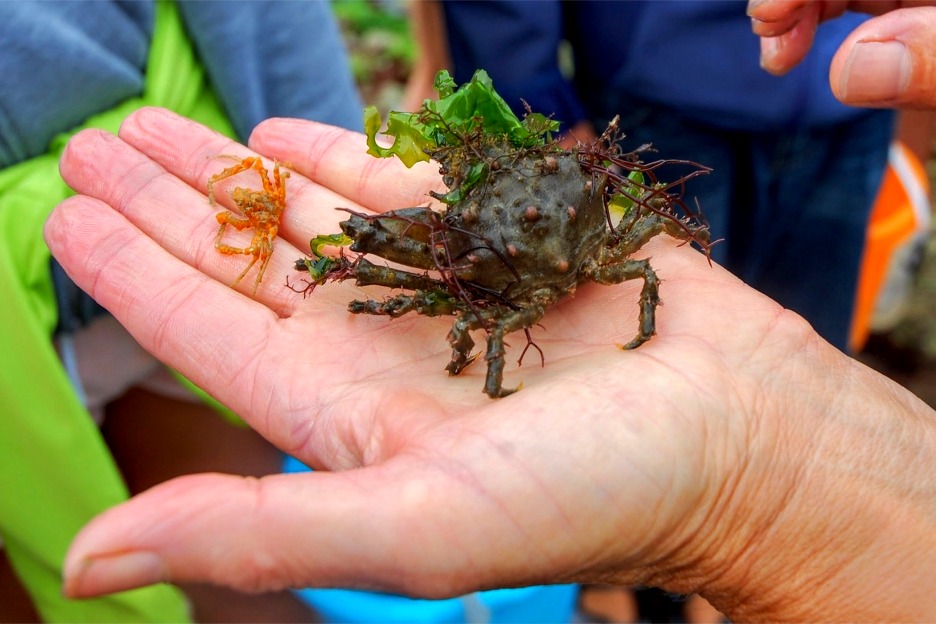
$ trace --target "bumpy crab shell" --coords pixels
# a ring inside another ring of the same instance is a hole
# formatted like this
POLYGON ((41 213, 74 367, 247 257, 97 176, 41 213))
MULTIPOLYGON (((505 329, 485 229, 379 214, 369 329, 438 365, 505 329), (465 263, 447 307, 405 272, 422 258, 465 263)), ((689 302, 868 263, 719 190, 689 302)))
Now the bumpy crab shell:
MULTIPOLYGON (((658 303, 658 280, 648 261, 628 258, 651 238, 664 231, 680 239, 707 242, 707 230, 675 215, 675 197, 668 194, 669 186, 635 184, 629 207, 618 224, 612 227, 607 205, 620 189, 623 179, 605 166, 603 158, 593 166, 594 148, 565 152, 550 144, 533 150, 488 143, 483 150, 484 178, 443 212, 424 207, 405 208, 376 215, 353 212, 340 226, 357 255, 326 258, 313 249, 313 257, 298 260, 296 269, 308 271, 313 278, 306 291, 325 281, 354 278, 359 286, 378 285, 407 291, 382 300, 353 300, 348 307, 352 313, 397 317, 410 312, 428 316, 454 315, 455 320, 447 338, 454 352, 446 370, 456 376, 474 360, 472 330, 484 330, 487 339, 485 392, 492 398, 506 396, 516 390, 503 388, 506 334, 524 329, 530 347, 529 328, 539 322, 549 307, 587 280, 609 285, 640 277, 644 283, 639 304, 640 316, 637 336, 622 348, 636 348, 655 333, 655 310, 658 303), (416 269, 419 273, 370 262, 367 255, 416 269)), ((467 170, 480 160, 465 160, 466 149, 454 149, 433 154, 442 164, 443 179, 451 190, 463 188, 467 170)), ((603 147, 613 159, 615 151, 603 147)))
POLYGON ((546 298, 555 299, 572 291, 583 278, 582 269, 592 265, 610 235, 603 198, 581 169, 574 153, 544 156, 534 155, 521 158, 514 163, 501 165, 489 175, 489 180, 466 199, 453 204, 443 216, 424 208, 406 209, 377 219, 355 215, 341 224, 342 231, 353 240, 351 251, 377 255, 389 261, 421 269, 441 271, 470 289, 485 293, 484 298, 520 306, 546 298))

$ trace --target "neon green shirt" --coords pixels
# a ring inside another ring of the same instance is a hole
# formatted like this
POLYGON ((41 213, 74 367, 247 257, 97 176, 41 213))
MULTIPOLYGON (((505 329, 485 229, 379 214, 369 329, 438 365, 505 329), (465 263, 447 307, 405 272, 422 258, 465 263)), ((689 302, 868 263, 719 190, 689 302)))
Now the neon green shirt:
MULTIPOLYGON (((131 622, 186 621, 190 619, 183 594, 169 585, 149 587, 95 599, 75 601, 64 598, 61 592, 61 569, 66 550, 78 530, 98 513, 127 499, 128 493, 98 429, 78 399, 50 341, 58 319, 49 267, 50 253, 42 238, 42 225, 53 208, 72 193, 58 175, 58 160, 71 132, 53 140, 48 153, 0 171, 0 292, 4 293, 4 303, 0 308, 0 350, 5 356, 0 382, 2 413, 0 417, 0 533, 11 562, 44 620, 55 622, 131 622)), ((132 111, 148 104, 166 107, 233 137, 233 131, 209 87, 181 24, 175 4, 161 0, 156 6, 156 24, 149 54, 144 94, 90 119, 80 128, 93 127, 116 132, 122 120, 132 111)))

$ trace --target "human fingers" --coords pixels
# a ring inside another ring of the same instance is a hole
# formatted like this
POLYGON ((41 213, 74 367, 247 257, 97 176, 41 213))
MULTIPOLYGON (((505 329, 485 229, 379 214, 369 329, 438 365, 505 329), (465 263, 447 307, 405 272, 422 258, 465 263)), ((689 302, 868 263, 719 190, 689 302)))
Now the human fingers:
POLYGON ((278 316, 266 306, 243 296, 172 254, 101 200, 79 195, 66 200, 53 211, 46 224, 44 234, 51 251, 75 282, 115 316, 142 346, 237 412, 248 416, 253 398, 243 380, 252 372, 265 341, 276 325, 278 316))
POLYGON ((910 2, 899 0, 749 0, 748 13, 752 20, 752 31, 761 38, 761 64, 765 70, 778 75, 785 74, 803 59, 811 46, 816 28, 819 23, 840 16, 846 11, 881 15, 905 6, 919 6, 934 3, 930 1, 910 2))
POLYGON ((932 0, 748 0, 747 14, 752 18, 752 24, 755 34, 762 36, 774 36, 788 30, 802 15, 803 8, 812 3, 820 6, 820 20, 823 21, 837 17, 848 11, 879 15, 904 7, 933 4, 932 0))
POLYGON ((406 207, 427 205, 434 201, 429 195, 429 190, 444 191, 436 166, 429 163, 418 163, 408 170, 397 158, 377 158, 368 154, 364 135, 314 122, 295 119, 274 118, 264 121, 255 128, 248 144, 253 149, 272 157, 291 161, 298 171, 308 178, 355 202, 377 212, 406 207))
MULTIPOLYGON (((75 539, 65 564, 65 592, 72 597, 86 597, 162 581, 208 581, 250 591, 309 586, 365 587, 435 598, 456 595, 486 587, 551 581, 586 573, 584 562, 593 565, 609 551, 608 544, 618 539, 612 527, 619 522, 615 514, 602 515, 610 471, 598 478, 591 463, 541 453, 533 459, 537 466, 519 464, 515 456, 538 449, 548 442, 501 438, 479 425, 461 436, 449 435, 449 448, 427 444, 417 454, 401 455, 378 466, 345 472, 278 475, 257 480, 215 475, 184 477, 157 487, 98 517, 75 539), (472 458, 453 449, 467 437, 478 452, 472 458), (547 473, 537 471, 538 465, 552 466, 547 473)), ((669 489, 657 487, 667 476, 657 475, 631 484, 628 492, 649 488, 669 497, 669 489)), ((637 526, 630 526, 628 540, 645 531, 664 533, 647 511, 637 526)))
MULTIPOLYGON (((280 357, 306 358, 295 368, 306 372, 313 362, 329 371, 328 385, 338 392, 346 378, 366 377, 379 370, 408 365, 408 381, 418 378, 413 369, 423 353, 445 351, 444 338, 433 345, 420 344, 418 337, 432 321, 413 324, 412 319, 398 320, 388 329, 386 319, 358 318, 352 321, 347 309, 348 302, 361 294, 348 283, 328 285, 315 290, 314 297, 300 297, 283 284, 282 275, 297 275, 294 265, 296 258, 307 254, 309 237, 338 231, 338 221, 347 216, 335 207, 362 208, 359 204, 306 178, 295 170, 287 182, 287 207, 283 217, 290 223, 283 228, 292 232, 302 252, 278 242, 266 278, 260 286, 259 298, 265 302, 272 297, 281 316, 291 316, 308 341, 301 343, 294 338, 290 344, 268 345, 265 351, 282 350, 280 357), (325 342, 316 337, 319 325, 326 317, 332 320, 332 327, 325 342), (401 333, 408 333, 410 340, 398 340, 401 333), (325 317, 323 311, 334 313, 325 317)), ((212 172, 222 165, 215 156, 220 153, 241 157, 257 154, 202 126, 164 109, 148 108, 131 115, 121 127, 120 136, 143 153, 168 169, 167 177, 177 176, 176 185, 188 184, 200 193, 205 188, 212 172)), ((143 219, 161 219, 158 214, 149 208, 135 211, 143 219)), ((215 262, 220 254, 208 247, 206 252, 215 262)), ((216 211, 209 206, 207 210, 215 231, 218 227, 211 218, 216 211)), ((184 240, 193 238, 186 224, 184 240)), ((95 178, 105 176, 105 171, 97 169, 95 178)), ((279 370, 288 368, 282 360, 278 364, 279 370)), ((208 235, 198 235, 203 240, 214 240, 208 235)), ((118 177, 116 184, 123 184, 128 181, 118 177)), ((219 193, 219 200, 226 198, 226 193, 219 193)), ((120 157, 130 162, 131 156, 120 157)), ((301 274, 297 283, 302 286, 301 274)), ((354 412, 364 411, 359 406, 354 412)))
POLYGON ((55 210, 46 229, 50 247, 81 288, 89 292, 131 331, 142 346, 238 413, 271 442, 320 466, 332 463, 361 463, 359 447, 378 448, 378 444, 357 444, 356 433, 373 430, 374 414, 395 414, 384 397, 401 383, 391 381, 405 376, 407 384, 417 390, 421 373, 432 366, 432 379, 446 380, 438 371, 445 363, 427 362, 424 352, 444 353, 444 338, 428 348, 419 337, 429 330, 400 321, 388 328, 384 319, 352 319, 347 310, 351 284, 331 284, 306 301, 269 276, 293 271, 292 262, 301 253, 280 240, 255 300, 228 287, 247 260, 233 264, 213 246, 218 225, 203 195, 112 134, 89 130, 74 137, 62 157, 62 175, 81 195, 55 210), (338 454, 336 447, 353 449, 338 454))
MULTIPOLYGON (((282 276, 292 271, 294 262, 302 253, 284 241, 277 241, 264 272, 264 279, 258 282, 263 262, 252 262, 256 257, 251 254, 222 254, 214 247, 219 231, 218 208, 210 206, 204 195, 122 140, 108 133, 92 130, 80 133, 71 139, 61 159, 60 170, 64 180, 78 193, 94 197, 110 205, 176 257, 229 286, 250 266, 237 285, 239 291, 256 297, 281 315, 288 315, 295 303, 297 296, 283 286, 282 276)), ((234 227, 227 227, 221 242, 242 248, 251 245, 253 231, 237 232, 234 227)))
POLYGON ((456 570, 465 571, 471 556, 459 548, 459 536, 446 527, 441 531, 431 525, 445 515, 449 522, 458 521, 449 510, 461 507, 456 500, 425 500, 434 488, 444 486, 451 492, 452 483, 434 483, 431 474, 420 478, 376 483, 363 472, 352 472, 270 476, 259 480, 217 475, 195 475, 167 482, 96 518, 74 540, 64 565, 64 591, 72 598, 88 597, 160 582, 209 582, 251 592, 309 586, 365 587, 435 596, 443 595, 471 582, 476 573, 457 578, 456 570))
POLYGON ((773 37, 784 33, 795 27, 796 23, 806 17, 810 6, 814 5, 818 11, 819 22, 840 16, 848 10, 869 13, 879 13, 892 10, 902 3, 898 0, 748 0, 747 14, 752 20, 752 28, 755 34, 762 37, 773 37))
MULTIPOLYGON (((119 137, 201 193, 207 193, 209 180, 224 169, 233 165, 236 159, 258 156, 256 152, 206 127, 166 109, 151 107, 135 111, 121 125, 119 137)), ((312 183, 294 170, 284 182, 286 189, 286 207, 280 221, 279 236, 289 241, 304 252, 308 252, 308 241, 314 236, 339 232, 338 223, 345 214, 335 210, 336 207, 359 209, 359 205, 319 184, 312 183)), ((214 187, 216 199, 222 206, 235 209, 229 193, 235 187, 259 188, 260 182, 252 172, 220 181, 214 187)), ((274 155, 264 154, 287 164, 292 169, 294 162, 274 155)), ((295 260, 296 256, 290 255, 289 260, 295 260)))
POLYGON ((812 11, 816 11, 819 23, 842 15, 847 11, 872 14, 882 14, 908 4, 908 2, 900 0, 749 0, 747 12, 752 21, 752 29, 759 37, 775 37, 783 34, 796 27, 797 23, 812 16, 812 11))
POLYGON ((896 10, 871 19, 856 28, 843 43, 833 58, 830 70, 830 81, 833 93, 846 104, 865 106, 903 106, 936 109, 936 7, 916 7, 896 10))

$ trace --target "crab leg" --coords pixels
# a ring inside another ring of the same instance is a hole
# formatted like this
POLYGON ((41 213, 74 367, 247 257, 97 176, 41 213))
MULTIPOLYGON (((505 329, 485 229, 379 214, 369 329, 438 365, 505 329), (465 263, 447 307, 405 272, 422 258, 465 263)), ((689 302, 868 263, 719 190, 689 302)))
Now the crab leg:
MULTIPOLYGON (((218 182, 227 178, 232 177, 250 169, 256 169, 261 175, 264 187, 267 191, 268 183, 266 177, 266 171, 260 159, 256 157, 249 157, 236 164, 211 177, 208 181, 207 188, 210 206, 216 206, 214 190, 214 185, 218 182)), ((218 156, 222 158, 236 158, 231 156, 218 156)))
POLYGON ((505 362, 505 353, 504 339, 505 335, 511 332, 530 327, 540 320, 545 312, 543 306, 536 305, 512 311, 492 325, 487 337, 487 351, 484 358, 488 363, 484 392, 492 398, 500 398, 516 392, 519 388, 503 389, 503 373, 505 362))
POLYGON ((349 277, 354 277, 358 286, 374 285, 418 291, 427 291, 446 288, 444 282, 426 276, 384 266, 376 265, 362 258, 350 265, 351 271, 349 277))
POLYGON ((676 228, 667 227, 672 221, 654 214, 640 216, 638 210, 634 210, 632 218, 620 221, 614 233, 620 237, 620 242, 606 252, 605 262, 617 262, 622 261, 636 249, 640 248, 651 239, 665 230, 676 238, 687 238, 682 231, 669 231, 676 228))
MULTIPOLYGON (((220 224, 214 245, 218 252, 228 255, 253 255, 253 259, 232 283, 230 287, 236 287, 263 254, 257 252, 256 244, 246 248, 234 247, 221 242, 227 225, 231 225, 238 230, 242 230, 251 226, 249 220, 240 218, 230 212, 217 214, 217 219, 220 224)), ((263 259, 254 290, 255 293, 264 270, 269 261, 268 253, 263 259)))
POLYGON ((384 301, 368 300, 353 300, 348 307, 350 312, 356 314, 385 315, 396 318, 412 311, 428 316, 451 315, 457 313, 457 308, 453 305, 453 301, 445 292, 431 291, 429 292, 419 292, 409 295, 403 294, 392 297, 384 301))
POLYGON ((655 332, 655 310, 660 301, 658 293, 659 285, 658 277, 650 265, 648 260, 628 260, 618 263, 601 266, 594 270, 593 279, 600 284, 610 285, 637 278, 642 278, 644 282, 639 301, 640 310, 637 336, 621 348, 627 350, 636 348, 648 340, 655 332))
POLYGON ((476 344, 469 334, 471 330, 480 327, 480 321, 471 313, 470 315, 459 317, 454 323, 448 335, 448 341, 453 349, 452 358, 446 369, 450 375, 458 375, 477 358, 478 354, 471 355, 471 351, 476 344))

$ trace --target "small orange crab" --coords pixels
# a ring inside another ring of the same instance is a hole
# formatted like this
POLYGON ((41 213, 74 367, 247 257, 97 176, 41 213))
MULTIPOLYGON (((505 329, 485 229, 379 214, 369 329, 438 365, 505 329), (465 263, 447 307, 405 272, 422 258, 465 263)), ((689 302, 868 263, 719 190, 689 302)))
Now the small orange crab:
POLYGON ((285 208, 285 180, 290 176, 288 171, 281 171, 280 164, 288 168, 288 164, 274 161, 272 180, 260 157, 249 157, 209 178, 207 187, 210 204, 215 207, 214 185, 222 180, 252 169, 259 174, 263 187, 262 191, 239 187, 233 189, 231 196, 241 215, 228 211, 217 213, 216 218, 220 225, 215 241, 215 247, 220 253, 252 255, 253 259, 230 286, 235 287, 257 262, 261 263, 255 280, 253 292, 254 296, 273 253, 273 241, 277 235, 281 217, 285 208), (254 236, 249 246, 241 248, 222 243, 222 238, 228 224, 238 231, 254 227, 254 236))

